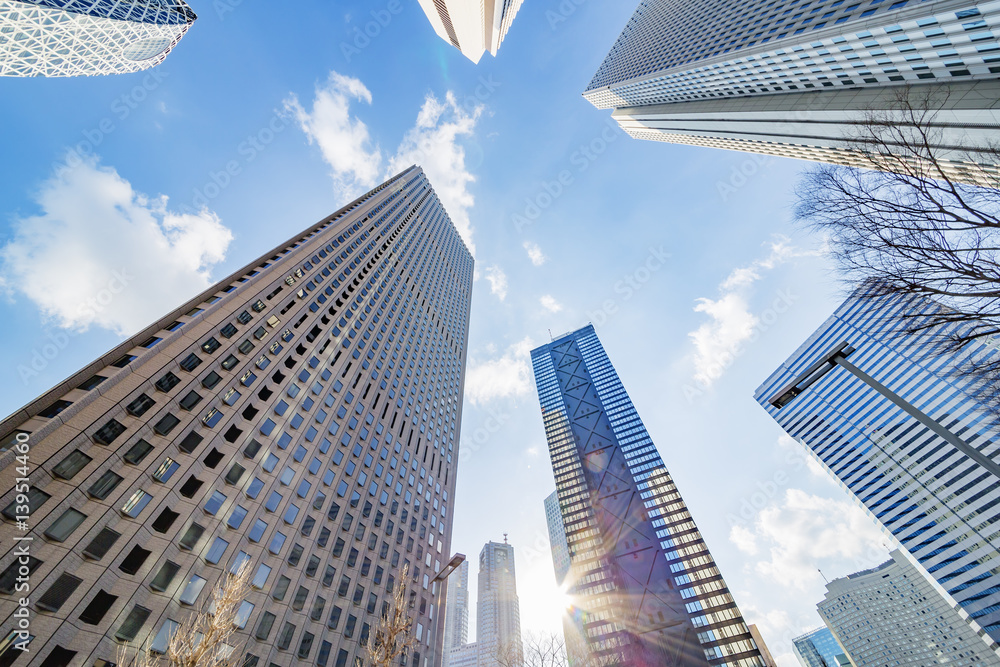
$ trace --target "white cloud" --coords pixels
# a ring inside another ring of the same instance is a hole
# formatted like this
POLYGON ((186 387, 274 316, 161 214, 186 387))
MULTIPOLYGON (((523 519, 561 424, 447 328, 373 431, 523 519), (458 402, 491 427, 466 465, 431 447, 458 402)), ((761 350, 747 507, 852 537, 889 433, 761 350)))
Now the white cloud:
POLYGON ((383 155, 377 146, 372 147, 372 141, 366 124, 350 114, 351 101, 361 101, 371 105, 372 95, 363 83, 358 79, 331 72, 325 84, 317 85, 311 111, 306 111, 294 94, 285 101, 285 108, 293 114, 310 142, 318 145, 326 162, 331 166, 336 191, 348 200, 377 185, 383 155))
POLYGON ((543 295, 540 299, 540 304, 547 310, 553 313, 560 312, 564 307, 559 303, 550 295, 543 295))
POLYGON ((210 210, 183 214, 168 210, 166 196, 151 198, 139 193, 112 168, 99 166, 96 160, 88 160, 72 168, 62 168, 43 184, 36 198, 41 214, 14 221, 12 237, 0 251, 2 282, 9 292, 23 294, 36 304, 44 316, 65 328, 84 330, 94 324, 124 336, 133 333, 212 284, 211 268, 223 260, 233 235, 210 210))
POLYGON ((476 180, 467 167, 462 141, 473 136, 476 125, 485 108, 480 105, 470 108, 462 107, 450 90, 441 101, 431 93, 426 96, 412 128, 407 131, 394 154, 388 156, 374 143, 366 123, 350 113, 353 102, 373 103, 372 93, 360 80, 332 71, 327 81, 316 89, 311 111, 306 110, 294 94, 285 100, 285 109, 295 117, 311 144, 318 145, 325 160, 331 166, 336 192, 345 199, 350 199, 378 184, 381 172, 387 178, 415 164, 422 167, 454 224, 471 252, 475 253, 470 215, 475 200, 468 187, 476 180))
POLYGON ((502 301, 506 298, 508 286, 507 278, 503 270, 497 265, 493 265, 485 268, 485 277, 490 285, 490 291, 502 301))
POLYGON ((469 360, 466 378, 465 395, 473 405, 477 405, 499 398, 504 398, 524 395, 530 391, 533 385, 530 361, 530 351, 536 345, 529 336, 512 345, 498 358, 480 360, 473 358, 469 360))
MULTIPOLYGON (((830 475, 816 459, 806 451, 805 446, 783 432, 778 438, 778 444, 796 459, 790 459, 804 462, 809 472, 815 476, 830 481, 830 475)), ((786 457, 786 461, 791 460, 786 457)))
POLYGON ((769 271, 792 258, 822 254, 823 250, 803 251, 795 248, 786 237, 776 236, 768 245, 768 254, 747 266, 735 268, 719 285, 720 296, 715 299, 705 297, 697 298, 693 311, 706 314, 710 319, 688 334, 694 346, 694 379, 704 387, 708 387, 721 377, 740 351, 743 344, 752 338, 759 324, 759 320, 750 310, 751 287, 763 277, 764 271, 769 271))
POLYGON ((814 495, 798 489, 788 489, 783 498, 760 511, 752 525, 744 527, 745 532, 731 531, 730 538, 742 551, 751 542, 769 557, 752 565, 757 575, 783 586, 804 591, 823 583, 818 568, 827 560, 851 561, 853 569, 847 572, 829 572, 830 578, 873 566, 888 559, 887 551, 882 545, 884 538, 879 530, 860 508, 846 500, 835 500, 814 495))
POLYGON ((542 266, 547 260, 547 258, 538 244, 528 241, 524 241, 523 246, 528 255, 530 260, 534 266, 542 266))
POLYGON ((739 550, 749 555, 756 555, 758 549, 754 533, 744 526, 736 524, 731 527, 729 539, 739 550))
POLYGON ((422 167, 455 226, 472 253, 476 254, 472 238, 472 226, 469 213, 474 204, 474 198, 468 188, 475 180, 465 163, 465 151, 459 140, 472 136, 477 122, 485 107, 479 106, 469 110, 459 106, 453 93, 449 91, 442 102, 432 95, 427 96, 417 118, 416 125, 406 133, 394 156, 389 161, 387 175, 393 175, 415 163, 422 167))

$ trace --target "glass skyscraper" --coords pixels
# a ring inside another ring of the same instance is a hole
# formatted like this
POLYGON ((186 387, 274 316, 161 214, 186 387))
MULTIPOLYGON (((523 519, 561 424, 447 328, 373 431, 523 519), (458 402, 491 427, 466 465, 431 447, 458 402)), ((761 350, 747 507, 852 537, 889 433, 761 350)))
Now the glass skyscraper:
POLYGON ((824 626, 795 638, 792 641, 795 655, 803 667, 851 667, 851 663, 844 650, 840 646, 830 630, 824 626))
POLYGON ((571 562, 567 580, 577 625, 584 629, 590 654, 600 663, 635 666, 702 666, 763 667, 763 661, 740 612, 684 502, 590 324, 532 351, 532 362, 571 562))
POLYGON ((440 664, 444 616, 437 574, 449 562, 473 260, 421 169, 412 167, 250 263, 132 337, 0 423, 0 621, 0 661, 3 665, 58 667, 115 663, 120 642, 163 651, 171 629, 205 604, 216 581, 248 559, 253 565, 252 591, 243 602, 232 645, 243 667, 310 663, 323 667, 354 665, 395 586, 407 586, 416 641, 407 663, 421 667, 440 664), (21 613, 29 617, 29 655, 15 649, 21 613), (400 581, 400 570, 408 563, 411 581, 400 581))
POLYGON ((197 17, 183 0, 0 0, 0 76, 43 76, 52 77, 128 73, 150 68, 161 63, 184 35, 197 17))
POLYGON ((442 666, 449 667, 449 656, 452 649, 459 648, 468 643, 469 607, 469 564, 466 559, 449 578, 448 585, 447 603, 445 609, 446 618, 445 622, 443 655, 442 666))
POLYGON ((1000 118, 1000 44, 996 27, 1000 22, 1000 1, 953 0, 931 3, 914 0, 782 0, 733 3, 722 0, 643 0, 583 94, 597 108, 609 109, 625 131, 637 138, 736 150, 844 164, 863 164, 845 145, 869 112, 893 113, 903 92, 917 108, 940 110, 928 122, 935 127, 929 138, 954 178, 965 179, 963 146, 981 152, 982 162, 992 162, 989 147, 996 143, 996 124, 1000 118))
POLYGON ((928 301, 905 298, 868 299, 852 296, 790 357, 756 390, 755 398, 787 433, 819 460, 863 508, 940 584, 970 618, 977 632, 1000 640, 1000 451, 996 410, 986 402, 979 377, 967 370, 977 359, 998 354, 996 341, 971 342, 958 353, 945 349, 946 330, 920 335, 909 334, 940 306, 928 301))

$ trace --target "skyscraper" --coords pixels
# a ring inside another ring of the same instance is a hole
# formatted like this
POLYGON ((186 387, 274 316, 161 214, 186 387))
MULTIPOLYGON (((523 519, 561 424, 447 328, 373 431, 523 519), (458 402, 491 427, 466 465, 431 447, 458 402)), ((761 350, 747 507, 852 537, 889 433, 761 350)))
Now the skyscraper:
POLYGON ((437 35, 458 49, 474 63, 478 63, 484 51, 489 51, 491 55, 495 56, 513 21, 521 5, 524 0, 418 0, 437 35))
POLYGON ((532 362, 571 560, 568 591, 585 630, 590 651, 598 660, 636 665, 763 667, 763 661, 745 623, 701 535, 597 337, 590 324, 532 351, 532 362))
MULTIPOLYGON (((497 659, 499 655, 518 656, 522 655, 522 643, 519 602, 516 589, 516 578, 513 546, 507 543, 505 538, 504 543, 488 542, 480 553, 479 562, 477 614, 478 667, 495 667, 501 664, 497 659)), ((516 658, 506 664, 520 664, 516 658)))
POLYGON ((991 650, 961 617, 958 609, 947 603, 920 571, 915 568, 899 550, 895 550, 888 561, 877 567, 828 582, 825 599, 818 604, 819 613, 849 657, 853 667, 881 667, 885 665, 913 666, 945 664, 961 667, 1000 667, 1000 655, 991 650))
POLYGON ((748 629, 752 637, 760 652, 765 667, 777 667, 776 663, 767 646, 758 628, 755 624, 748 625, 748 629))
POLYGON ((444 635, 443 666, 447 667, 449 663, 449 654, 452 649, 459 648, 468 643, 469 605, 469 566, 468 561, 463 561, 456 572, 448 578, 448 592, 445 610, 446 617, 444 635))
POLYGON ((918 108, 939 109, 929 138, 956 178, 963 178, 964 145, 983 151, 996 141, 995 123, 1000 119, 1000 44, 990 28, 1000 22, 1000 3, 953 0, 932 4, 903 0, 888 3, 784 0, 735 3, 717 0, 643 0, 583 94, 597 108, 611 108, 623 129, 636 138, 744 151, 843 164, 858 164, 858 156, 843 147, 856 126, 870 111, 893 113, 906 86, 912 86, 907 98, 918 108))
POLYGON ((793 639, 792 642, 795 654, 802 667, 851 667, 851 663, 844 650, 839 644, 828 627, 824 626, 793 639))
POLYGON ((147 69, 161 63, 184 35, 197 17, 183 0, 0 0, 0 76, 44 76, 53 77, 126 73, 147 69))
POLYGON ((977 375, 966 371, 969 363, 997 351, 991 341, 972 342, 956 353, 946 348, 947 329, 923 335, 909 334, 940 306, 928 301, 902 297, 877 299, 852 296, 790 357, 756 390, 755 398, 788 434, 808 450, 873 518, 960 604, 979 630, 1000 641, 1000 473, 997 422, 993 408, 984 401, 977 375))
POLYGON ((449 561, 473 260, 422 171, 413 166, 322 221, 256 259, 134 336, 0 423, 0 508, 0 611, 7 643, 16 633, 20 597, 29 599, 31 657, 15 659, 16 649, 3 642, 0 658, 49 667, 114 663, 119 641, 162 650, 172 628, 205 602, 215 581, 248 559, 254 567, 253 588, 241 607, 235 643, 246 667, 308 660, 322 667, 352 665, 407 563, 416 639, 411 662, 423 666, 439 662, 444 616, 435 576, 449 561), (30 555, 21 555, 17 537, 28 537, 30 555), (17 590, 26 572, 30 590, 17 590))
POLYGON ((562 585, 570 569, 570 556, 564 527, 562 521, 562 515, 559 507, 558 492, 554 492, 545 498, 544 502, 550 545, 557 584, 562 585))

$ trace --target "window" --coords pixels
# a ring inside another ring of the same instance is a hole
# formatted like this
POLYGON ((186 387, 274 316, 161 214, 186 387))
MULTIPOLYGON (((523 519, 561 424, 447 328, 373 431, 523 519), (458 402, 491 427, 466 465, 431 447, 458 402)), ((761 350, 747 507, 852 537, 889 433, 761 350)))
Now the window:
POLYGON ((208 580, 196 575, 192 575, 182 593, 179 600, 182 604, 193 605, 196 601, 208 580))
POLYGON ((123 458, 127 464, 137 465, 153 450, 153 446, 143 439, 139 439, 126 453, 123 458))
POLYGON ((53 612, 57 612, 82 583, 82 579, 71 574, 63 572, 56 580, 36 602, 36 607, 44 611, 53 612))
POLYGON ((220 328, 220 334, 226 338, 230 338, 237 333, 237 329, 235 325, 231 323, 227 323, 221 330, 220 328))
POLYGON ((300 586, 297 591, 291 605, 292 609, 296 611, 301 611, 303 608, 309 592, 305 587, 300 586))
POLYGON ((249 498, 256 499, 264 486, 264 482, 255 476, 254 478, 248 487, 245 492, 249 498))
POLYGON ((284 625, 280 634, 276 645, 279 650, 288 650, 294 635, 296 627, 288 621, 284 625))
POLYGON ((89 391, 95 388, 105 380, 108 378, 98 375, 94 375, 88 379, 83 382, 78 388, 84 391, 89 391))
POLYGON ((239 363, 239 359, 234 355, 230 354, 221 362, 221 366, 226 370, 232 370, 239 363))
POLYGON ((50 419, 55 417, 67 408, 73 404, 71 402, 63 400, 57 400, 56 402, 38 413, 40 417, 50 419))
POLYGON ((154 432, 159 435, 164 436, 168 434, 180 423, 180 419, 170 413, 165 414, 153 427, 154 432))
POLYGON ((263 589, 272 570, 272 568, 262 563, 259 566, 251 582, 252 586, 259 589, 263 589))
POLYGON ((245 600, 241 602, 241 603, 238 609, 233 622, 235 626, 241 629, 245 628, 255 606, 245 600))
POLYGON ((203 362, 198 356, 192 353, 180 362, 180 367, 187 372, 191 372, 198 366, 203 362))
POLYGON ((198 491, 203 484, 203 482, 192 475, 185 482, 180 489, 180 494, 187 498, 192 498, 198 491))
POLYGON ((168 618, 166 619, 149 647, 150 653, 162 654, 166 653, 170 639, 176 632, 180 626, 178 622, 168 618))
POLYGON ((297 543, 293 547, 288 558, 288 564, 293 567, 297 566, 302 555, 304 550, 303 546, 297 543))
POLYGON ((136 574, 151 553, 151 551, 144 549, 136 544, 119 566, 119 569, 127 574, 133 575, 136 574))
POLYGON ((254 636, 259 640, 266 640, 273 626, 276 616, 270 612, 264 612, 261 616, 254 636))
POLYGON ((144 393, 142 393, 135 399, 126 406, 126 411, 130 414, 136 417, 142 416, 146 412, 155 404, 154 400, 144 393))
POLYGON ((275 534, 272 538, 268 548, 271 553, 276 555, 279 554, 287 538, 284 534, 277 530, 275 534))
POLYGON ((192 523, 185 532, 179 542, 180 547, 187 550, 193 549, 197 544, 205 529, 200 525, 196 523, 192 523))
POLYGON ((141 490, 136 490, 121 508, 121 512, 125 515, 131 518, 137 517, 151 500, 152 496, 141 490))
POLYGON ((90 625, 98 625, 113 605, 118 596, 112 595, 100 589, 98 592, 79 617, 81 621, 90 625))
POLYGON ((93 440, 99 444, 104 445, 109 445, 127 429, 124 426, 113 418, 97 431, 93 434, 93 440))
POLYGON ((167 482, 179 468, 179 464, 170 457, 166 457, 157 469, 152 476, 155 481, 163 483, 167 482))
POLYGON ((217 466, 222 459, 224 455, 214 447, 205 458, 204 462, 207 467, 213 469, 217 466))
POLYGON ((249 512, 240 505, 236 505, 232 511, 226 524, 231 528, 238 529, 249 512))
POLYGON ((178 448, 185 453, 192 453, 200 444, 203 440, 203 436, 193 431, 191 431, 184 437, 178 445, 178 448))
POLYGON ((202 385, 207 389, 213 389, 222 379, 220 375, 216 371, 211 371, 202 381, 202 385))
POLYGON ((242 354, 248 354, 253 350, 255 346, 252 341, 248 339, 242 342, 241 342, 237 349, 242 354))
POLYGON ((88 456, 79 450, 75 450, 71 453, 52 469, 52 474, 60 478, 67 480, 71 479, 88 464, 93 460, 88 456))
POLYGON ((153 384, 156 388, 156 389, 162 392, 168 392, 175 386, 180 383, 180 379, 176 375, 171 372, 168 372, 153 384))
POLYGON ((162 533, 166 533, 174 522, 179 517, 179 513, 174 511, 169 508, 164 508, 158 517, 151 525, 156 532, 162 533))
POLYGON ((277 491, 272 491, 265 505, 265 509, 273 513, 277 509, 280 504, 282 497, 277 491))
POLYGON ((216 538, 208 552, 205 556, 205 559, 208 563, 215 564, 219 562, 227 549, 228 549, 229 543, 220 537, 216 537, 216 538))
POLYGON ((243 452, 244 457, 250 459, 254 458, 261 448, 262 444, 255 439, 251 439, 245 447, 243 452))
POLYGON ((234 463, 230 468, 225 477, 225 481, 227 484, 234 485, 238 483, 245 471, 244 467, 237 463, 234 463))
POLYGON ((107 528, 103 528, 98 534, 82 552, 84 556, 93 560, 101 560, 108 552, 121 535, 112 529, 107 528))
POLYGON ((87 516, 75 509, 71 508, 65 511, 61 516, 52 523, 44 533, 45 537, 56 542, 63 542, 86 520, 87 516))
POLYGON ((203 398, 196 392, 192 390, 180 400, 179 404, 182 409, 189 411, 197 405, 203 398))
POLYGON ((219 491, 215 491, 206 503, 204 507, 205 512, 211 515, 215 515, 226 501, 227 497, 219 491))
POLYGON ((211 337, 201 345, 202 350, 208 354, 214 353, 221 345, 221 344, 215 337, 211 337))
POLYGON ((172 561, 166 560, 150 584, 150 588, 160 592, 165 591, 181 567, 172 561))
POLYGON ((248 539, 252 542, 259 542, 259 541, 267 529, 267 524, 263 520, 257 519, 248 534, 248 539))
POLYGON ((275 600, 282 601, 287 593, 287 590, 290 584, 290 579, 282 574, 277 581, 274 589, 271 595, 275 600))
POLYGON ((132 642, 145 623, 152 611, 136 604, 132 609, 115 634, 115 638, 123 642, 132 642))
POLYGON ((108 470, 88 489, 87 493, 92 497, 99 500, 106 499, 110 494, 124 479, 112 471, 108 470))

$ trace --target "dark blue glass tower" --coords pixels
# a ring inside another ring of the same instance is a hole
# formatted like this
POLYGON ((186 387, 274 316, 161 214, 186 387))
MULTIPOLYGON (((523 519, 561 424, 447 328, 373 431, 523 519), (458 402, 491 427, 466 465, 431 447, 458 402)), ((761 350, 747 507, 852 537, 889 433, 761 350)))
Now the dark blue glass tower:
POLYGON ((581 627, 589 650, 599 664, 638 666, 704 666, 763 667, 763 660, 695 523, 597 337, 590 325, 532 351, 532 360, 571 562, 568 581, 577 627, 581 627))

